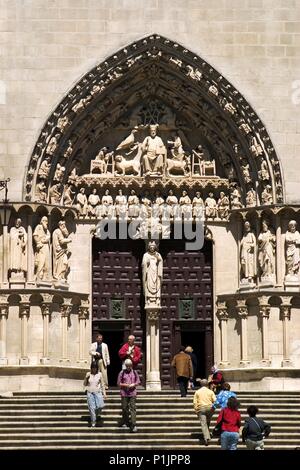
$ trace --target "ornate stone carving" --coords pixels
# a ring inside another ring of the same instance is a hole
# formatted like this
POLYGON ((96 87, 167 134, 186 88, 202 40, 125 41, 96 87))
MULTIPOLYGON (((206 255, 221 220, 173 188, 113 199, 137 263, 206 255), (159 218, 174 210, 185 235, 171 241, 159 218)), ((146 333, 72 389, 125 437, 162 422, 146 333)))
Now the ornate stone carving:
POLYGON ((246 203, 247 207, 252 207, 256 206, 256 193, 252 187, 247 193, 246 198, 246 203))
POLYGON ((10 265, 11 277, 19 277, 23 278, 27 271, 27 234, 25 229, 22 225, 22 221, 20 218, 16 218, 15 226, 11 228, 10 233, 10 265))
POLYGON ((68 206, 73 205, 76 193, 76 191, 73 191, 73 187, 72 184, 66 184, 63 193, 63 205, 64 205, 68 206))
POLYGON ((217 217, 218 213, 217 203, 212 192, 209 192, 209 196, 206 198, 205 203, 205 214, 207 219, 214 219, 217 217))
POLYGON ((256 275, 256 256, 255 252, 256 242, 256 238, 253 232, 252 232, 250 223, 247 220, 244 224, 244 234, 240 246, 240 257, 241 267, 242 281, 252 284, 256 275))
POLYGON ((149 175, 152 176, 158 176, 163 174, 164 163, 164 159, 166 154, 166 149, 164 144, 161 138, 157 134, 158 124, 150 125, 150 135, 145 138, 142 144, 143 156, 143 165, 145 176, 149 175))
POLYGON ((227 321, 229 316, 228 314, 227 305, 226 307, 226 302, 220 302, 220 300, 217 304, 217 316, 219 317, 220 321, 227 321))
POLYGON ((140 210, 140 203, 139 199, 134 190, 131 190, 130 194, 128 198, 128 217, 135 218, 139 216, 140 210))
POLYGON ((89 216, 94 217, 96 216, 100 202, 100 198, 98 194, 97 195, 97 190, 98 189, 94 188, 88 198, 88 209, 87 211, 89 216))
POLYGON ((88 202, 87 197, 85 193, 85 188, 81 188, 79 193, 77 194, 76 199, 76 206, 80 217, 81 216, 86 216, 87 214, 88 202))
POLYGON ((52 160, 48 157, 45 159, 44 159, 39 168, 38 172, 38 176, 40 179, 44 179, 47 180, 48 178, 51 166, 50 161, 52 160))
POLYGON ((261 281, 273 279, 275 272, 275 257, 276 237, 273 229, 269 226, 269 222, 266 220, 262 220, 262 230, 258 237, 258 262, 260 267, 261 273, 261 281))
POLYGON ((220 192, 220 195, 217 206, 218 214, 218 216, 221 220, 228 219, 229 209, 229 199, 225 194, 224 192, 220 192))
POLYGON ((262 190, 261 198, 262 202, 264 205, 268 205, 273 203, 272 188, 270 185, 266 185, 263 191, 262 190))
POLYGON ((118 194, 115 199, 115 215, 120 218, 126 218, 127 212, 127 197, 124 195, 122 189, 118 190, 118 194))
POLYGON ((68 318, 71 313, 72 309, 71 300, 69 299, 64 299, 64 303, 60 305, 60 312, 62 317, 66 317, 68 318))
POLYGON ((71 238, 69 238, 69 233, 66 227, 65 221, 60 221, 58 224, 58 229, 54 230, 52 239, 53 243, 53 278, 63 282, 67 282, 68 271, 69 269, 68 257, 70 256, 70 252, 68 249, 68 244, 72 242, 71 238))
POLYGON ((237 303, 236 307, 237 311, 239 317, 243 319, 247 318, 249 313, 248 311, 248 307, 245 300, 238 300, 237 303))
POLYGON ((192 213, 193 217, 198 220, 199 219, 200 220, 203 218, 204 214, 204 202, 199 191, 197 191, 195 197, 193 198, 192 205, 193 206, 192 213))
POLYGON ((108 152, 108 150, 106 147, 102 147, 96 156, 94 160, 91 161, 91 165, 90 172, 93 173, 98 173, 101 175, 112 176, 112 172, 113 171, 109 172, 108 171, 109 162, 112 168, 112 160, 114 152, 108 152))
POLYGON ((33 234, 33 238, 35 243, 35 274, 37 280, 48 280, 50 272, 49 268, 50 254, 50 233, 48 229, 48 219, 45 215, 36 227, 33 234))
POLYGON ((57 134, 51 138, 46 149, 46 154, 51 156, 51 158, 54 154, 58 146, 58 142, 60 138, 60 134, 57 134))
POLYGON ((108 189, 106 189, 104 194, 101 200, 101 210, 99 207, 99 215, 103 217, 112 217, 114 213, 114 210, 113 199, 108 189))
POLYGON ((230 200, 232 209, 239 209, 243 207, 241 200, 241 192, 239 187, 235 184, 233 184, 231 188, 230 200))
POLYGON ((36 186, 35 197, 36 202, 46 203, 47 201, 47 197, 46 190, 47 188, 44 181, 40 181, 36 186))
POLYGON ((163 271, 163 261, 161 256, 157 250, 157 246, 155 241, 149 241, 148 244, 148 251, 144 255, 142 261, 143 280, 143 284, 145 299, 145 307, 160 307, 161 301, 161 287, 163 271))
POLYGON ((295 281, 299 281, 300 254, 300 234, 297 228, 297 223, 295 220, 291 220, 288 225, 288 229, 285 236, 285 250, 286 272, 286 280, 295 281))
POLYGON ((55 183, 49 190, 49 203, 55 205, 59 205, 61 200, 61 191, 62 187, 61 183, 55 183))
POLYGON ((79 320, 87 320, 89 316, 89 307, 84 305, 80 305, 78 309, 78 316, 79 320))

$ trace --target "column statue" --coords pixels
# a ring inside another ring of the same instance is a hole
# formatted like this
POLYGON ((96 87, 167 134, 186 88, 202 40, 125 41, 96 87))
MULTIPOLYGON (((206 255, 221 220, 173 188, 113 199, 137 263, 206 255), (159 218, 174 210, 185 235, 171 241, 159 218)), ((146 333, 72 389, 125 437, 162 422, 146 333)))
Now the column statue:
POLYGON ((285 236, 285 246, 286 268, 286 273, 287 277, 293 278, 297 277, 299 273, 300 261, 300 234, 298 230, 296 230, 297 226, 297 222, 295 220, 291 220, 288 225, 288 230, 285 236))
POLYGON ((54 230, 52 238, 53 242, 53 278, 57 280, 67 281, 68 270, 69 268, 68 258, 70 254, 68 248, 68 244, 72 241, 69 237, 69 233, 66 227, 65 221, 61 220, 58 224, 58 229, 54 230))
POLYGON ((262 230, 258 237, 258 260, 261 271, 261 279, 266 278, 272 277, 275 273, 275 255, 276 237, 274 233, 273 229, 269 228, 269 222, 263 219, 262 224, 262 230))
POLYGON ((16 218, 15 226, 11 228, 10 233, 10 268, 11 272, 22 277, 26 274, 27 270, 27 234, 25 228, 21 225, 23 221, 19 218, 16 218))
POLYGON ((256 238, 253 232, 252 232, 250 223, 247 220, 244 225, 244 233, 243 237, 241 241, 241 263, 242 277, 242 281, 246 282, 253 283, 256 273, 255 251, 256 243, 256 238))
POLYGON ((48 280, 49 276, 50 266, 49 257, 50 259, 50 233, 48 229, 48 219, 46 216, 42 216, 40 223, 36 227, 33 234, 33 238, 35 243, 35 272, 37 280, 48 280))
POLYGON ((161 287, 163 271, 163 262, 162 258, 160 254, 157 250, 157 245, 155 241, 149 241, 148 244, 148 251, 144 255, 142 261, 143 280, 143 284, 145 299, 145 307, 160 307, 161 303, 161 287))

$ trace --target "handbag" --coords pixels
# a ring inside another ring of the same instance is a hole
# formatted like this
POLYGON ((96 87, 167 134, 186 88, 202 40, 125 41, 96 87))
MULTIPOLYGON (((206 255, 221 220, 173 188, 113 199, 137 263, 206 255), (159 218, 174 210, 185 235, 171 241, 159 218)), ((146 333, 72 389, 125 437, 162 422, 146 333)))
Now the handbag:
POLYGON ((215 437, 220 437, 222 433, 223 416, 223 410, 220 412, 222 413, 222 417, 219 423, 217 423, 212 432, 212 436, 215 437))

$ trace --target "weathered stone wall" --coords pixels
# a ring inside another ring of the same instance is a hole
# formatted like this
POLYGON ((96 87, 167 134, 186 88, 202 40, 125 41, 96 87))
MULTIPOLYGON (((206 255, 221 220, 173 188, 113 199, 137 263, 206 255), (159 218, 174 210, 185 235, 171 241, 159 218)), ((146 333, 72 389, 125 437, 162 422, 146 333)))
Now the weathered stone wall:
POLYGON ((283 165, 287 202, 299 202, 300 162, 300 20, 300 9, 297 0, 160 0, 0 0, 0 15, 1 72, 0 81, 0 177, 10 177, 10 200, 21 200, 24 172, 40 130, 51 111, 78 79, 92 67, 120 48, 145 35, 157 33, 179 42, 209 62, 240 91, 254 108, 267 127, 283 165))

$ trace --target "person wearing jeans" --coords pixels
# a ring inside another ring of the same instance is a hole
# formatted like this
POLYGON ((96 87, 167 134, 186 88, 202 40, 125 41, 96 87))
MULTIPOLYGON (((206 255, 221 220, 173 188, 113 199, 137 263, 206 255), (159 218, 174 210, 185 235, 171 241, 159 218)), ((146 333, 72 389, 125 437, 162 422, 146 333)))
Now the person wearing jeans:
POLYGON ((101 372, 98 372, 98 366, 96 362, 91 364, 90 372, 87 373, 84 381, 84 385, 87 396, 87 402, 90 414, 91 420, 91 426, 95 428, 98 413, 100 413, 104 406, 104 398, 106 398, 106 393, 104 381, 101 372))
POLYGON ((245 442, 248 450, 264 450, 264 438, 269 436, 271 430, 271 426, 260 418, 255 417, 259 411, 255 405, 251 405, 247 408, 247 412, 250 418, 246 418, 242 433, 243 442, 245 442))
POLYGON ((241 426, 241 416, 238 410, 239 404, 235 397, 229 397, 226 408, 222 409, 217 419, 217 424, 221 422, 221 450, 237 450, 237 444, 239 440, 239 430, 241 426))

